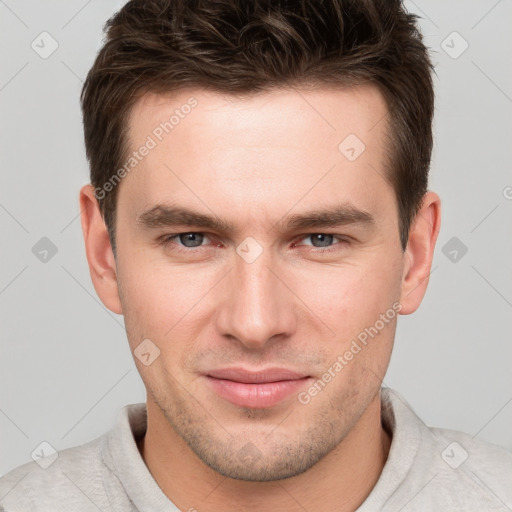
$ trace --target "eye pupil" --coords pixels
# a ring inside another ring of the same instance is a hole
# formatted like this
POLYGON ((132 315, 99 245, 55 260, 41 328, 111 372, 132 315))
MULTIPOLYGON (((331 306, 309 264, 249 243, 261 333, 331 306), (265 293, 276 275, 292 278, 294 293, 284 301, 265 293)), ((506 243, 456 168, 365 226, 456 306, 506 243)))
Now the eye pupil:
POLYGON ((201 245, 203 241, 204 236, 200 233, 183 233, 185 234, 180 234, 179 238, 181 243, 186 247, 196 247, 201 245))
POLYGON ((317 234, 311 235, 312 245, 316 247, 326 247, 332 244, 333 240, 333 235, 318 233, 320 234, 317 234))

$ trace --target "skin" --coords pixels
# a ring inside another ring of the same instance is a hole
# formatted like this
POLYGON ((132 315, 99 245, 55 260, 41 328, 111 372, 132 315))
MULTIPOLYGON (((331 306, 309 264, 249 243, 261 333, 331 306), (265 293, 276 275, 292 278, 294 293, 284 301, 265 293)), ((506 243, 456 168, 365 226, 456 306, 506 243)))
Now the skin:
POLYGON ((119 184, 117 210, 117 255, 115 259, 91 185, 83 186, 80 196, 83 230, 91 275, 97 293, 107 308, 124 316, 131 351, 149 337, 161 353, 148 367, 134 358, 147 390, 148 429, 139 447, 148 468, 165 494, 182 510, 214 511, 249 510, 355 510, 371 492, 384 466, 391 440, 380 421, 380 387, 388 365, 395 335, 396 315, 307 404, 300 403, 296 392, 270 408, 239 407, 215 394, 203 374, 210 370, 235 366, 253 370, 282 366, 312 376, 304 391, 327 371, 363 329, 374 326, 381 315, 398 302, 404 315, 416 311, 425 293, 440 222, 440 197, 429 191, 411 227, 406 251, 400 246, 396 197, 385 175, 386 104, 378 90, 367 86, 340 90, 276 90, 255 96, 237 97, 199 90, 184 90, 171 96, 143 95, 133 107, 129 122, 129 140, 133 150, 143 145, 154 129, 192 96, 199 102, 119 184), (150 227, 139 221, 143 213, 160 204, 175 205, 231 223, 232 230, 207 231, 192 224, 150 227), (341 225, 298 230, 285 224, 289 217, 340 205, 368 213, 374 222, 349 222, 341 225), (350 134, 355 134, 367 147, 355 161, 349 161, 337 147, 350 134), (254 238, 263 249, 259 257, 249 264, 235 250, 248 237, 254 238), (185 247, 180 237, 161 244, 165 236, 191 232, 206 233, 198 247, 185 247), (336 235, 323 247, 314 247, 317 234, 336 235))

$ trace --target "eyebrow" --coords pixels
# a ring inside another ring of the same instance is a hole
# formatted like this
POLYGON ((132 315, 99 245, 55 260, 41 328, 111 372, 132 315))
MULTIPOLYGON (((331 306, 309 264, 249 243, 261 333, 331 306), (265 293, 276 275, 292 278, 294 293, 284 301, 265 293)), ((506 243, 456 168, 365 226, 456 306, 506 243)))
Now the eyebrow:
POLYGON ((229 223, 220 219, 215 216, 192 211, 187 208, 162 204, 159 204, 144 212, 137 217, 137 224, 141 225, 149 229, 182 225, 192 226, 220 231, 233 231, 234 227, 229 223))
POLYGON ((371 225, 375 224, 375 219, 369 212, 359 209, 352 205, 347 204, 343 204, 334 207, 310 211, 303 214, 295 214, 285 219, 284 225, 289 228, 302 229, 314 228, 335 227, 345 225, 357 224, 362 225, 371 225))
MULTIPOLYGON (((222 232, 237 232, 233 224, 214 215, 199 213, 184 207, 165 204, 159 204, 141 213, 137 218, 137 224, 149 229, 154 229, 162 227, 185 226, 190 226, 222 232)), ((376 224, 373 215, 350 204, 341 204, 333 207, 329 207, 283 217, 273 227, 277 225, 282 229, 301 229, 324 228, 356 224, 366 226, 376 224)))

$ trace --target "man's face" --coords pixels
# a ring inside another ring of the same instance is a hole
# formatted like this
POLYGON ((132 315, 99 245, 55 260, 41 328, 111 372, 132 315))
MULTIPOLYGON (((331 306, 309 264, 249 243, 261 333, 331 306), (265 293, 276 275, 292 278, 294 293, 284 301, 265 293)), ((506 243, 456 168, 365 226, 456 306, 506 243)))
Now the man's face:
POLYGON ((160 349, 160 355, 147 366, 135 359, 154 409, 208 466, 227 476, 247 480, 273 480, 296 475, 310 468, 344 439, 376 398, 391 354, 404 269, 404 255, 400 246, 396 197, 385 176, 386 105, 376 88, 310 91, 278 90, 240 99, 199 90, 183 91, 172 97, 144 95, 133 108, 128 128, 131 152, 146 144, 148 152, 120 183, 117 207, 117 275, 128 337, 133 352, 145 339, 152 340, 142 359, 149 363, 160 349), (171 128, 160 126, 175 113, 171 128))

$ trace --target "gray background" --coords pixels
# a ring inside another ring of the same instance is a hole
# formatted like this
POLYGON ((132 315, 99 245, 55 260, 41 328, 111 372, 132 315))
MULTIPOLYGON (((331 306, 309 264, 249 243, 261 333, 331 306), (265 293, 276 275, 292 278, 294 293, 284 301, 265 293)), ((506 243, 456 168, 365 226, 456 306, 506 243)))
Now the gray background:
MULTIPOLYGON (((88 441, 109 429, 122 405, 145 400, 144 389, 129 352, 122 318, 107 311, 97 298, 88 273, 79 219, 78 190, 89 178, 84 154, 78 97, 84 79, 101 44, 103 23, 124 2, 111 0, 31 1, 0 0, 0 46, 1 170, 0 217, 2 237, 0 275, 1 346, 0 369, 0 402, 1 474, 30 459, 32 451, 44 440, 58 450, 88 441), (51 50, 52 40, 40 34, 46 30, 59 45, 55 52, 43 59, 31 46, 32 40, 40 53, 51 50), (42 261, 44 245, 33 247, 45 236, 58 248, 42 261)), ((423 16, 421 26, 436 66, 437 111, 435 125, 436 142, 432 165, 431 186, 443 199, 443 223, 433 264, 430 286, 421 309, 414 315, 400 318, 394 355, 385 383, 400 391, 426 423, 464 431, 512 449, 512 172, 512 133, 511 0, 471 0, 405 2, 409 10, 423 16)))

